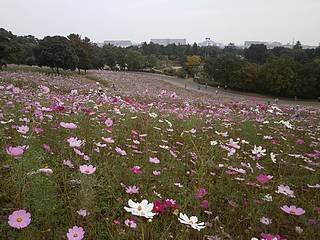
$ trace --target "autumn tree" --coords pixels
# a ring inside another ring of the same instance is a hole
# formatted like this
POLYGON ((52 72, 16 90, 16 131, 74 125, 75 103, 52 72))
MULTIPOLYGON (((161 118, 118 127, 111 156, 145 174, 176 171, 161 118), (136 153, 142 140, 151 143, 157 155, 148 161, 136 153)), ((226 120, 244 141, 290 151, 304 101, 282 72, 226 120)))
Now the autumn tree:
POLYGON ((186 68, 187 72, 193 76, 198 73, 200 69, 199 69, 201 62, 201 57, 197 55, 193 55, 191 56, 187 56, 185 66, 186 64, 186 68))

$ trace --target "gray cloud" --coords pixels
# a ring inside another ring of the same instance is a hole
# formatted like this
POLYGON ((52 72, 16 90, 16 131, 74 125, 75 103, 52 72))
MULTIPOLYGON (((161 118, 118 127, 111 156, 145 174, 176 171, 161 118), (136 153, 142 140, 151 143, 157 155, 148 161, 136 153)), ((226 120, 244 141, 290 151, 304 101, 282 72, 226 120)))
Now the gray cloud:
POLYGON ((152 38, 187 38, 188 42, 200 41, 208 36, 219 42, 227 43, 232 42, 240 44, 247 40, 280 41, 284 43, 291 41, 293 37, 300 40, 305 44, 316 45, 320 42, 320 33, 319 29, 320 17, 320 1, 315 0, 183 0, 70 0, 11 0, 1 2, 0 15, 1 26, 19 35, 31 34, 40 37, 48 35, 67 35, 71 33, 78 33, 98 42, 109 39, 129 39, 136 42, 148 41, 152 38))

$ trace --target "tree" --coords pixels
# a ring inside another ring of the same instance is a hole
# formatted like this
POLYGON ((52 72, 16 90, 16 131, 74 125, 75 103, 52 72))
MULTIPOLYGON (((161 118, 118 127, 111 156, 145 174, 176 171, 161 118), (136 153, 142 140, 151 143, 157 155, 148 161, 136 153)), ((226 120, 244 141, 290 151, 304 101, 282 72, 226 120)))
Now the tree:
POLYGON ((222 55, 218 55, 218 57, 214 58, 209 58, 206 62, 204 68, 204 70, 209 77, 210 79, 214 79, 214 81, 222 85, 229 86, 230 83, 231 85, 231 79, 233 82, 234 78, 231 78, 232 74, 236 71, 240 71, 241 67, 242 67, 245 60, 241 59, 241 57, 230 54, 220 54, 222 55))
POLYGON ((0 28, 0 70, 2 67, 2 65, 6 65, 7 62, 10 62, 11 58, 12 59, 11 55, 15 53, 16 50, 15 49, 12 44, 14 40, 15 36, 9 31, 4 30, 6 29, 0 28))
POLYGON ((259 91, 259 87, 262 85, 259 82, 259 77, 258 79, 260 66, 254 63, 250 63, 244 60, 239 59, 238 63, 239 67, 235 68, 230 74, 229 81, 229 85, 228 85, 231 89, 243 91, 251 91, 255 92, 259 91))
POLYGON ((293 49, 302 49, 303 48, 301 42, 299 41, 297 41, 295 45, 294 44, 293 49))
POLYGON ((251 62, 259 64, 263 64, 266 62, 267 58, 267 49, 266 45, 262 44, 252 44, 249 48, 245 49, 244 54, 246 59, 251 62))
POLYGON ((128 70, 133 71, 138 71, 144 68, 145 64, 145 58, 140 52, 133 50, 127 50, 126 52, 125 59, 125 63, 128 69, 128 70))
POLYGON ((296 95, 297 87, 296 79, 297 75, 296 71, 297 67, 297 63, 291 58, 284 56, 280 57, 276 57, 272 59, 261 67, 260 76, 259 76, 262 80, 264 88, 262 89, 265 93, 269 93, 274 95, 283 96, 289 96, 291 97, 296 95))
POLYGON ((316 99, 314 98, 320 97, 320 59, 315 59, 315 60, 309 63, 305 64, 300 64, 297 68, 297 77, 296 94, 297 96, 303 98, 311 98, 316 99))
POLYGON ((48 36, 39 42, 38 57, 38 62, 39 66, 48 66, 56 69, 57 74, 59 74, 59 68, 75 70, 78 63, 78 58, 75 51, 70 44, 69 40, 67 38, 60 36, 54 36, 52 37, 48 36))
POLYGON ((77 67, 80 74, 80 70, 82 69, 86 72, 88 69, 92 68, 93 56, 93 49, 89 38, 85 37, 84 39, 81 39, 81 36, 77 34, 71 34, 68 36, 71 45, 74 49, 78 58, 78 62, 77 67))
POLYGON ((193 55, 191 56, 187 56, 185 65, 186 65, 187 72, 193 76, 199 72, 199 68, 201 63, 201 57, 197 55, 193 55))

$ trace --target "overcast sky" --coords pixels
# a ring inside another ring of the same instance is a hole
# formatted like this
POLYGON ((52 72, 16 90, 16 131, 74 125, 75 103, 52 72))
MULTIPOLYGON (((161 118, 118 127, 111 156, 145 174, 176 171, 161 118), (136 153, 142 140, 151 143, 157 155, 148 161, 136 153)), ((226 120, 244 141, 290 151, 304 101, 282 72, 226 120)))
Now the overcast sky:
POLYGON ((148 41, 152 38, 186 38, 189 43, 202 41, 206 37, 210 37, 217 42, 242 44, 246 40, 279 41, 285 44, 293 39, 300 40, 303 44, 318 45, 320 41, 320 0, 1 0, 0 9, 0 26, 18 35, 25 35, 30 34, 40 38, 49 35, 67 35, 71 33, 78 33, 89 38, 95 42, 102 42, 106 40, 131 40, 135 42, 148 41))

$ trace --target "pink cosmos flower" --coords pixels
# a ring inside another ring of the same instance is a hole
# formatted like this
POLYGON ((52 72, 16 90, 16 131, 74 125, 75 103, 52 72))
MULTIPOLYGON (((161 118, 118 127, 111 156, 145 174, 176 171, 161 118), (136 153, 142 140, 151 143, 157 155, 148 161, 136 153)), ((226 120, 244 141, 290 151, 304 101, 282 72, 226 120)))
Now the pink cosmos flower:
POLYGON ((46 94, 50 92, 50 91, 49 87, 41 85, 39 87, 44 94, 46 94))
POLYGON ((68 166, 70 168, 74 168, 74 166, 70 160, 63 160, 63 165, 68 166))
POLYGON ((206 194, 207 196, 208 191, 204 188, 199 188, 196 193, 195 197, 196 199, 200 199, 204 197, 206 194))
POLYGON ((80 171, 81 173, 89 175, 94 173, 96 171, 96 167, 95 167, 91 165, 81 165, 80 167, 80 171))
POLYGON ((261 236, 261 240, 281 240, 281 237, 279 235, 275 235, 262 233, 260 236, 261 236))
POLYGON ((140 166, 135 166, 131 168, 130 167, 130 171, 131 171, 136 174, 143 174, 143 171, 142 171, 140 166))
POLYGON ((25 148, 25 146, 22 146, 12 147, 11 146, 6 149, 7 154, 9 154, 11 156, 15 158, 21 157, 23 155, 25 148))
POLYGON ((33 131, 37 134, 39 134, 43 132, 44 130, 41 128, 33 128, 33 131))
POLYGON ((27 126, 19 126, 18 128, 17 126, 17 131, 22 134, 26 134, 29 130, 29 127, 27 126))
POLYGON ((74 152, 78 155, 80 156, 84 156, 84 153, 77 149, 78 148, 73 148, 74 152))
POLYGON ((8 221, 8 223, 11 227, 19 229, 27 227, 30 224, 31 220, 31 214, 22 209, 20 210, 15 211, 9 216, 8 221))
POLYGON ((170 98, 175 99, 177 98, 177 95, 174 91, 170 96, 170 98))
POLYGON ((304 140, 302 139, 297 139, 296 142, 296 144, 301 145, 305 144, 304 143, 304 140))
POLYGON ((107 119, 106 121, 105 119, 105 124, 107 127, 111 127, 113 124, 113 120, 109 119, 107 119))
POLYGON ((206 209, 209 208, 209 202, 207 200, 203 200, 203 202, 202 200, 200 205, 201 207, 206 209))
POLYGON ((156 176, 160 176, 161 174, 161 172, 159 171, 153 171, 153 175, 156 176))
POLYGON ((136 222, 135 221, 135 220, 126 219, 124 223, 125 223, 125 225, 131 228, 135 229, 137 226, 136 222))
POLYGON ((112 222, 114 223, 112 224, 119 225, 122 223, 118 220, 116 219, 112 222))
POLYGON ((131 194, 135 194, 139 193, 139 187, 133 186, 130 186, 126 187, 126 193, 131 194))
POLYGON ((116 147, 115 150, 117 153, 123 156, 127 155, 126 154, 125 150, 120 149, 122 148, 116 147))
POLYGON ((76 137, 71 137, 67 139, 67 143, 68 142, 70 147, 73 148, 77 147, 78 148, 82 146, 85 142, 85 140, 81 140, 76 137))
POLYGON ((160 162, 160 160, 156 157, 149 157, 149 161, 150 163, 159 164, 160 162))
POLYGON ((43 144, 42 146, 44 150, 46 150, 48 152, 52 151, 51 150, 50 146, 47 144, 43 144))
POLYGON ((115 141, 111 138, 113 137, 108 137, 106 138, 102 137, 102 140, 106 142, 107 143, 114 143, 115 141))
POLYGON ((282 210, 287 213, 293 215, 299 216, 304 214, 305 212, 305 210, 301 208, 297 208, 296 206, 292 205, 290 207, 286 205, 285 205, 281 207, 282 210))
POLYGON ((77 125, 73 123, 70 123, 60 122, 60 126, 67 129, 76 129, 77 127, 77 125))
POLYGON ((82 240, 84 237, 85 232, 82 227, 74 226, 68 230, 67 236, 68 240, 82 240))
POLYGON ((269 182, 273 177, 273 176, 268 175, 264 175, 260 174, 260 175, 256 177, 256 180, 261 184, 265 184, 269 182))

